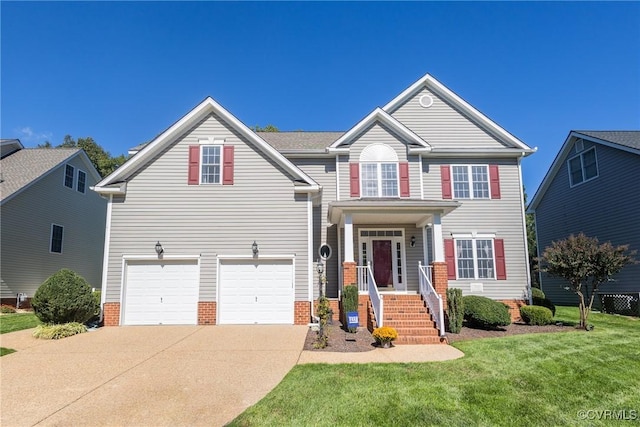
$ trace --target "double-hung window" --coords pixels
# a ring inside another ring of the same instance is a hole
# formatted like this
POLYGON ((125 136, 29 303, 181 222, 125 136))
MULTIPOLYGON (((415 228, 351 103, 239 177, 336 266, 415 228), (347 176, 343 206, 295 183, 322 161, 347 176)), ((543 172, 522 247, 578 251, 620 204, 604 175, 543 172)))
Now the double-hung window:
POLYGON ((50 253, 62 253, 63 237, 63 232, 64 228, 60 225, 52 224, 51 228, 50 249, 50 253))
POLYGON ((574 186, 595 178, 598 176, 597 160, 596 157, 595 147, 593 147, 569 159, 568 162, 569 173, 571 186, 574 186))
POLYGON ((86 174, 84 171, 78 170, 77 180, 77 184, 76 187, 77 191, 84 194, 86 191, 86 174))
POLYGON ((203 145, 201 148, 200 174, 201 178, 200 182, 203 184, 220 184, 221 180, 221 145, 203 145))
POLYGON ((487 165, 458 165, 452 167, 452 177, 454 198, 459 199, 490 199, 489 184, 489 175, 487 165))
POLYGON ((361 163, 362 176, 361 180, 362 186, 362 197, 398 197, 398 163, 389 163, 377 162, 375 163, 361 163))
POLYGON ((473 238, 468 239, 456 239, 456 248, 457 274, 459 279, 491 279, 495 278, 495 265, 493 239, 473 238))
POLYGON ((75 169, 72 165, 67 164, 65 167, 64 186, 69 188, 72 189, 74 188, 74 183, 75 169))

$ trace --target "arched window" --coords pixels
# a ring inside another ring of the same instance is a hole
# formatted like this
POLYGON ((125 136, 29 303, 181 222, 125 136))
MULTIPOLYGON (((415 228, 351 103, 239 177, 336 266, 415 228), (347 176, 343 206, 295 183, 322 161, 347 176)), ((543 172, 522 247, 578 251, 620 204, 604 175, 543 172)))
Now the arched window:
POLYGON ((361 187, 362 197, 398 197, 398 157, 395 151, 388 145, 381 143, 373 143, 364 148, 359 158, 361 171, 360 175, 361 179, 361 187))

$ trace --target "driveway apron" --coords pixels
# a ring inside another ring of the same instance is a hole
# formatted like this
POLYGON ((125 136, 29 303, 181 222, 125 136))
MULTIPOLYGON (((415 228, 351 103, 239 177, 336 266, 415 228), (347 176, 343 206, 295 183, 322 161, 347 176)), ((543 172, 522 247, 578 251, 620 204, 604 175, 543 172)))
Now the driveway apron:
POLYGON ((252 326, 165 326, 109 327, 57 341, 36 340, 27 335, 32 331, 22 331, 0 336, 0 345, 19 350, 0 359, 1 385, 1 426, 41 425, 108 426, 123 425, 170 425, 209 426, 224 425, 263 397, 278 384, 299 359, 308 328, 304 326, 252 326))

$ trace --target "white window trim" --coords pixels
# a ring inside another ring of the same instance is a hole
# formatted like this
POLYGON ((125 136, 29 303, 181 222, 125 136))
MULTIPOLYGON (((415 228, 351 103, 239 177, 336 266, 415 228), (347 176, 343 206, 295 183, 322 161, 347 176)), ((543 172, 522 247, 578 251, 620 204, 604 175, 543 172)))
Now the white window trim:
POLYGON ((87 172, 77 168, 76 178, 75 183, 75 190, 83 195, 86 194, 87 184, 87 179, 88 175, 87 172), (84 191, 79 191, 78 186, 80 181, 79 179, 81 171, 83 173, 85 177, 84 184, 84 191))
POLYGON ((369 161, 365 161, 359 163, 360 170, 359 174, 360 178, 360 189, 361 197, 368 198, 366 197, 387 198, 400 198, 400 184, 399 161, 379 161, 375 162, 369 161), (396 170, 396 186, 397 194, 390 196, 382 196, 382 180, 381 165, 383 164, 395 164, 396 170), (364 195, 364 188, 363 181, 364 177, 363 170, 363 165, 368 165, 371 164, 375 164, 377 167, 377 196, 364 195))
POLYGON ((456 270, 456 280, 497 280, 496 256, 495 249, 495 234, 491 233, 487 234, 480 234, 473 232, 475 233, 463 233, 452 235, 454 242, 454 255, 456 270), (472 242, 474 277, 466 278, 461 278, 459 274, 457 240, 471 240, 472 242), (490 240, 492 245, 493 273, 492 277, 483 278, 479 277, 478 273, 477 240, 490 240))
POLYGON ((490 172, 488 164, 451 164, 451 173, 450 171, 451 177, 450 183, 451 187, 451 194, 454 199, 469 200, 491 200, 491 179, 490 172), (488 198, 478 198, 474 197, 473 190, 473 180, 472 167, 474 166, 481 166, 486 168, 487 175, 488 193, 488 198), (469 198, 456 197, 455 192, 454 172, 453 169, 455 167, 466 167, 467 171, 469 188, 469 198))
POLYGON ((70 190, 75 190, 76 176, 76 167, 72 165, 67 163, 64 167, 63 172, 63 187, 64 187, 70 190), (71 187, 66 186, 66 178, 67 174, 66 173, 67 167, 71 167, 73 170, 72 178, 71 187))
POLYGON ((223 181, 223 168, 224 160, 223 156, 224 151, 223 147, 225 140, 223 139, 218 139, 211 137, 199 140, 200 147, 199 158, 199 185, 221 185, 223 181), (212 147, 214 146, 220 146, 220 165, 219 163, 220 170, 219 177, 219 181, 211 183, 202 181, 202 169, 204 165, 203 158, 203 147, 212 147))
POLYGON ((599 172, 597 151, 595 146, 585 149, 579 153, 567 159, 566 163, 569 180, 570 188, 572 188, 593 180, 599 177, 599 172), (593 149, 595 159, 596 171, 596 175, 590 178, 586 179, 585 176, 584 158, 583 156, 593 149), (583 180, 578 183, 573 183, 570 165, 570 162, 574 159, 580 157, 580 167, 582 175, 583 180))
POLYGON ((52 223, 50 229, 49 249, 49 253, 53 254, 57 254, 59 255, 63 254, 64 246, 64 226, 58 224, 52 223), (62 228, 62 237, 60 245, 60 252, 56 252, 52 251, 53 235, 54 226, 62 228))

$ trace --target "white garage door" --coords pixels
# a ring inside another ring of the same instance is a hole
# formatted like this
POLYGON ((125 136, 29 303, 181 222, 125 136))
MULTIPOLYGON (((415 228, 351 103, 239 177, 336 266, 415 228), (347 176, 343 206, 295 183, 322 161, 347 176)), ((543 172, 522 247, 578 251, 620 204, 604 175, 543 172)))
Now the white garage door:
POLYGON ((220 263, 219 294, 218 312, 220 324, 294 324, 294 314, 293 266, 291 260, 277 260, 253 261, 225 260, 220 263))
POLYGON ((199 288, 199 274, 197 261, 175 261, 165 260, 152 262, 146 261, 131 261, 127 263, 124 305, 124 317, 123 324, 127 325, 186 324, 197 325, 197 311, 199 288))

